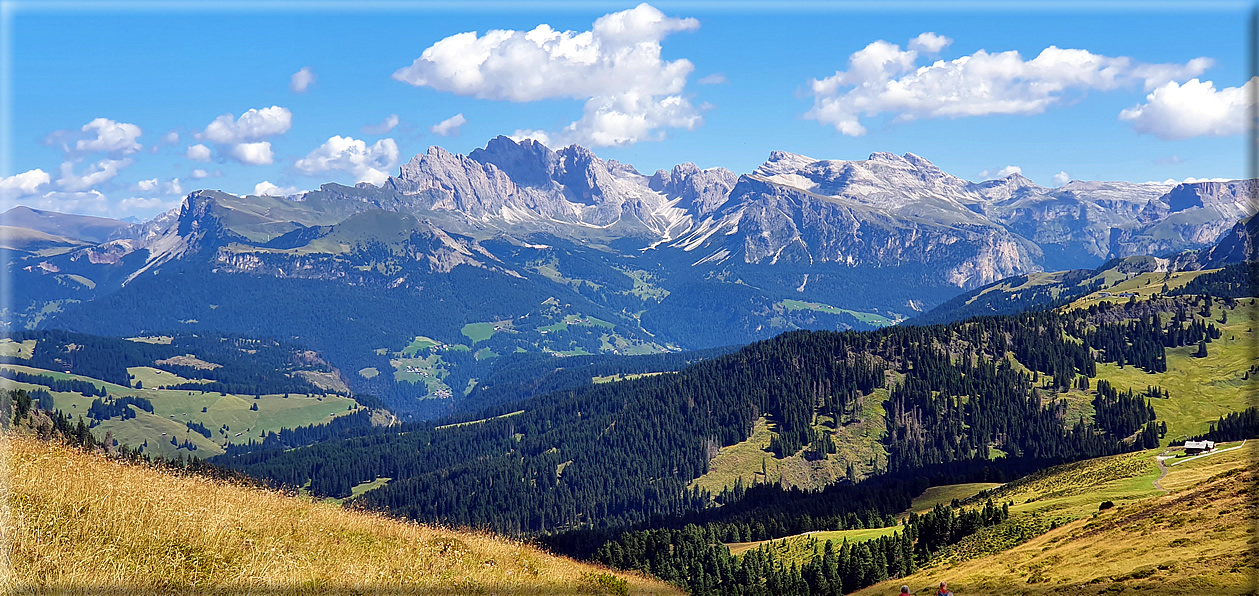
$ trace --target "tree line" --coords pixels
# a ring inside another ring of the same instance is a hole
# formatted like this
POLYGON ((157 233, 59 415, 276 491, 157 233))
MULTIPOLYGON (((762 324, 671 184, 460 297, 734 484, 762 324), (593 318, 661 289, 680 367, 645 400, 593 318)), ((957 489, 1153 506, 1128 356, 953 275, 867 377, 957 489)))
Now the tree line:
MULTIPOLYGON (((1121 362, 1151 370, 1164 362, 1170 324, 1139 303, 1098 305, 1086 310, 989 317, 945 325, 891 328, 864 332, 791 332, 688 367, 677 373, 569 389, 490 407, 456 420, 464 424, 427 423, 290 450, 229 455, 217 461, 253 475, 335 497, 348 497, 352 486, 386 476, 393 481, 358 498, 362 503, 421 520, 485 528, 508 534, 547 534, 577 529, 625 527, 705 509, 719 497, 688 486, 710 468, 713 446, 727 446, 745 440, 761 417, 775 423, 778 455, 819 448, 817 437, 830 431, 815 424, 818 415, 851 415, 861 399, 884 399, 887 463, 870 473, 904 473, 936 468, 966 470, 995 464, 995 448, 1006 454, 999 466, 1047 465, 1141 448, 1159 428, 1140 399, 1105 401, 1104 420, 1069 420, 1057 393, 1096 373, 1096 362, 1121 362), (1128 421, 1143 421, 1140 438, 1132 439, 1128 421)), ((1157 306, 1163 314, 1188 305, 1193 298, 1163 298, 1157 306)))

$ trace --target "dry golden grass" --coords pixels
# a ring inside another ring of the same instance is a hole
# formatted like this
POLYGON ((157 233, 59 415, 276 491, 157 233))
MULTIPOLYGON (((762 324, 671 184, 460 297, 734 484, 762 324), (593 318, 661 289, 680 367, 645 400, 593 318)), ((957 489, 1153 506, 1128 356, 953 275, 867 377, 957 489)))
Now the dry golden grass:
MULTIPOLYGON (((603 593, 616 579, 604 569, 544 553, 532 546, 484 534, 433 528, 265 490, 161 471, 11 434, 0 442, 8 465, 3 555, 8 564, 0 578, 7 593, 225 593, 282 594, 469 593, 500 594, 603 593)), ((628 593, 681 593, 676 588, 646 577, 615 573, 628 582, 628 593)))
POLYGON ((1194 482, 1168 494, 1128 502, 1104 512, 1071 522, 998 554, 927 569, 906 578, 889 580, 856 593, 867 595, 895 594, 899 585, 908 584, 916 594, 931 593, 939 581, 946 580, 957 594, 1019 594, 1023 595, 1148 593, 1171 595, 1228 595, 1255 594, 1257 577, 1255 503, 1259 493, 1259 477, 1250 461, 1238 456, 1225 472, 1194 482))
POLYGON ((1160 483, 1167 491, 1176 491, 1199 484, 1213 476, 1233 468, 1259 461, 1259 440, 1249 440, 1243 445, 1238 442, 1220 443, 1217 447, 1217 452, 1206 456, 1183 460, 1171 459, 1164 462, 1167 466, 1167 475, 1161 479, 1160 483))

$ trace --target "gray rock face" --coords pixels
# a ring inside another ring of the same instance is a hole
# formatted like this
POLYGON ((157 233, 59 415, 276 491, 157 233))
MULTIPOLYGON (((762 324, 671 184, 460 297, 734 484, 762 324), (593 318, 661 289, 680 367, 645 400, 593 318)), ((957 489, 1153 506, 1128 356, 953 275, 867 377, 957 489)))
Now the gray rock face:
POLYGON ((659 170, 649 179, 649 188, 670 198, 681 198, 678 207, 692 213, 699 218, 708 216, 724 205, 739 177, 731 171, 723 168, 714 168, 701 171, 695 164, 687 162, 676 166, 671 171, 659 170))
MULTIPOLYGON (((1039 249, 953 200, 936 196, 921 198, 944 208, 932 217, 900 215, 907 211, 923 214, 913 194, 875 196, 871 193, 864 196, 834 183, 836 177, 865 177, 867 185, 871 172, 851 163, 833 164, 798 175, 812 181, 811 189, 830 189, 842 194, 827 196, 786 183, 805 184, 782 172, 766 177, 751 175, 742 177, 714 225, 699 229, 673 246, 698 253, 697 263, 713 262, 738 254, 747 265, 772 266, 783 262, 820 267, 830 264, 848 268, 881 267, 912 263, 935 266, 940 272, 939 282, 962 287, 970 287, 1026 271, 1038 270, 1039 249), (838 176, 827 177, 826 168, 838 176)), ((941 184, 940 178, 928 176, 921 187, 941 184)))
POLYGON ((969 289, 1004 277, 1042 270, 1092 267, 1109 258, 1143 254, 1170 254, 1214 244, 1242 218, 1255 214, 1256 181, 1210 182, 1179 184, 1073 181, 1060 188, 1041 187, 1019 174, 975 184, 945 172, 920 155, 875 152, 865 160, 822 160, 777 150, 757 169, 743 177, 721 167, 703 170, 689 162, 645 176, 629 165, 605 160, 579 145, 553 150, 532 140, 520 142, 501 136, 465 156, 434 147, 412 159, 381 187, 328 185, 290 200, 256 196, 244 199, 207 191, 190 194, 181 211, 118 231, 114 240, 83 252, 95 261, 114 262, 134 250, 148 249, 150 263, 159 263, 200 248, 205 239, 238 234, 257 244, 302 227, 335 225, 363 211, 376 209, 434 219, 449 231, 478 230, 520 237, 535 230, 578 239, 597 232, 603 239, 633 238, 642 248, 680 257, 697 267, 773 267, 779 265, 854 269, 918 263, 934 273, 935 282, 969 289), (246 201, 267 201, 266 209, 243 206, 246 201))
POLYGON ((1137 184, 1122 182, 1086 182, 1074 181, 1060 188, 1052 189, 1038 186, 1017 175, 1005 179, 976 184, 971 187, 986 199, 983 208, 984 212, 1012 232, 1032 241, 1041 247, 1045 255, 1044 266, 1050 270, 1068 269, 1099 264, 1109 256, 1112 229, 1126 229, 1142 224, 1142 213, 1171 187, 1166 185, 1149 183, 1137 184))
POLYGON ((472 150, 468 157, 483 164, 493 164, 508 175, 515 183, 521 186, 545 189, 550 187, 559 161, 558 155, 547 147, 531 139, 527 139, 519 143, 503 136, 498 136, 488 142, 485 148, 472 150))
POLYGON ((668 197, 649 188, 649 179, 627 165, 602 160, 585 148, 573 145, 555 152, 531 140, 518 143, 505 137, 498 137, 468 156, 456 155, 435 147, 402 166, 399 176, 389 179, 384 186, 409 198, 399 209, 451 211, 506 229, 523 222, 542 221, 588 227, 608 228, 621 224, 623 229, 639 231, 665 238, 671 237, 671 230, 690 218, 687 214, 670 206, 668 197))
POLYGON ((1110 255, 1122 257, 1143 254, 1169 254, 1189 249, 1202 248, 1217 242, 1233 229, 1239 220, 1254 215, 1259 208, 1255 198, 1259 187, 1254 179, 1224 182, 1200 182, 1179 184, 1147 205, 1139 216, 1139 225, 1113 230, 1110 241, 1110 255))

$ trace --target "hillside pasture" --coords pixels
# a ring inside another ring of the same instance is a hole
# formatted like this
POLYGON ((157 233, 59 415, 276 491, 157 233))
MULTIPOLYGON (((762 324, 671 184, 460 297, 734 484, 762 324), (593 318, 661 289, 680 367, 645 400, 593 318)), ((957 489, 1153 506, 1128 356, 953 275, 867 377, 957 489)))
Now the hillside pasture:
POLYGON ((978 494, 982 491, 989 490, 1001 485, 998 483, 964 483, 929 487, 920 495, 913 500, 909 509, 903 514, 916 513, 924 513, 933 509, 937 505, 950 505, 954 500, 963 501, 978 494))
POLYGON ((626 594, 681 594, 680 589, 633 573, 616 572, 554 556, 524 543, 475 532, 436 528, 273 491, 158 470, 19 436, 7 436, 2 443, 7 456, 9 489, 5 493, 6 566, 0 586, 7 593, 137 594, 141 593, 256 594, 516 594, 598 594, 609 579, 626 583, 626 594))
MULTIPOLYGON (((1145 491, 1151 478, 1146 464, 1152 464, 1153 450, 1072 464, 1039 474, 1032 481, 1019 484, 1005 495, 1017 498, 1040 491, 1040 507, 1057 500, 1061 506, 1075 499, 1079 507, 1059 507, 1054 513, 1071 513, 1075 518, 1046 525, 1044 533, 1003 551, 930 567, 905 578, 890 579, 856 592, 864 596, 895 594, 899 585, 908 585, 914 593, 929 593, 944 579, 957 594, 1019 594, 1030 596, 1061 594, 1101 595, 1127 593, 1150 593, 1191 596, 1252 594, 1255 579, 1253 501, 1259 486, 1251 452, 1214 462, 1211 476, 1201 470, 1190 483, 1177 484, 1169 494, 1145 491), (1114 500, 1114 508, 1098 511, 1100 500, 1114 500), (1110 471, 1119 477, 1108 481, 1110 471)), ((1034 515, 1021 506, 1013 508, 1010 523, 1034 515)))
MULTIPOLYGON (((101 438, 108 431, 120 442, 136 448, 148 442, 144 452, 167 457, 194 455, 204 458, 223 453, 223 444, 246 443, 250 440, 259 440, 263 433, 325 422, 361 408, 353 399, 339 395, 301 394, 265 394, 257 396, 198 391, 162 389, 134 389, 81 376, 17 365, 3 365, 3 367, 30 373, 94 383, 99 387, 103 386, 112 398, 131 396, 149 400, 155 411, 151 413, 132 407, 137 417, 126 420, 115 418, 102 421, 92 431, 101 438), (187 440, 198 446, 197 451, 180 450, 169 442, 173 436, 179 443, 187 440), (211 431, 210 439, 188 429, 186 422, 201 424, 211 431), (256 403, 258 410, 251 410, 256 403)), ((86 417, 94 398, 75 392, 51 392, 55 408, 74 418, 86 417)), ((48 388, 38 385, 6 380, 1 381, 5 388, 22 388, 29 391, 48 388)))
POLYGON ((844 542, 855 543, 874 539, 903 531, 903 527, 898 525, 884 528, 810 532, 771 540, 726 544, 732 555, 738 556, 763 545, 767 545, 774 555, 775 559, 788 564, 802 564, 816 556, 822 554, 827 541, 832 541, 835 547, 839 547, 844 542))
POLYGON ((32 357, 35 348, 38 340, 30 339, 19 342, 7 337, 5 338, 0 338, 0 357, 6 357, 24 359, 28 359, 32 357))
POLYGON ((1107 380, 1121 391, 1130 388, 1139 393, 1152 384, 1168 390, 1171 399, 1151 399, 1158 419, 1167 423, 1168 431, 1163 443, 1207 432, 1210 424, 1225 414, 1242 410, 1255 404, 1255 396, 1259 395, 1259 375, 1246 376, 1250 367, 1259 363, 1259 355, 1255 351, 1259 334, 1259 316, 1254 298, 1240 301, 1235 309, 1225 309, 1221 300, 1214 301, 1212 322, 1221 330, 1221 338, 1207 344, 1208 357, 1195 358, 1196 346, 1169 348, 1167 352, 1167 373, 1149 373, 1131 366, 1121 368, 1113 363, 1098 363, 1097 378, 1107 380), (1227 323, 1219 323, 1220 313, 1227 313, 1227 323))

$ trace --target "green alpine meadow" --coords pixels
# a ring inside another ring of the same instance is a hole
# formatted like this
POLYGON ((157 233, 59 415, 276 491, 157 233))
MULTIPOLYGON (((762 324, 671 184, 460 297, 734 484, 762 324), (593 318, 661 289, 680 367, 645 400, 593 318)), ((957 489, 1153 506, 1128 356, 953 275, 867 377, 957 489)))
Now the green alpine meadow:
POLYGON ((1256 91, 1250 9, 1230 4, 1003 5, 659 2, 631 4, 461 2, 104 4, 0 1, 0 322, 0 591, 16 594, 569 594, 702 596, 1256 594, 1259 421, 1259 178, 1255 178, 1256 91))

